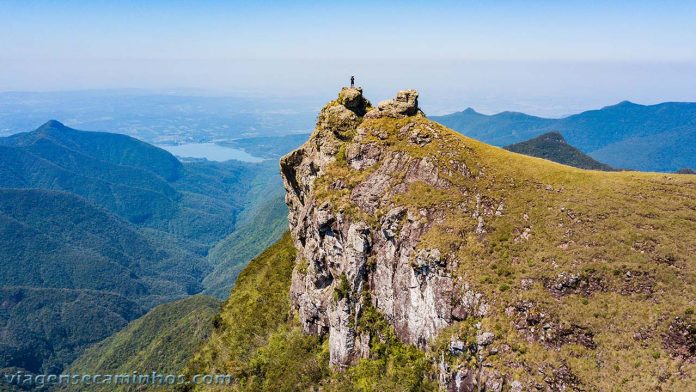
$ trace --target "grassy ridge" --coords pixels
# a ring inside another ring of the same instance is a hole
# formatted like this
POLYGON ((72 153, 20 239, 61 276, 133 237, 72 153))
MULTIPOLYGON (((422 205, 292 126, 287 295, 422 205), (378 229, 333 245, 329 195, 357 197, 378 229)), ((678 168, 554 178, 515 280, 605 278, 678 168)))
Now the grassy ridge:
MULTIPOLYGON (((207 340, 213 328, 213 319, 219 311, 219 301, 211 297, 198 295, 181 300, 157 306, 140 318, 131 323, 127 327, 90 348, 76 361, 69 367, 69 371, 84 374, 128 374, 136 371, 140 374, 148 374, 155 371, 161 374, 180 374, 186 363, 203 342, 207 340)), ((114 389, 114 386, 105 385, 100 387, 95 386, 71 387, 71 390, 107 391, 114 390, 129 390, 127 385, 114 389)), ((148 390, 144 386, 137 390, 148 390)))
MULTIPOLYGON (((696 374, 693 364, 680 365, 686 377, 673 372, 663 381, 653 369, 674 369, 679 363, 674 350, 663 340, 677 317, 691 320, 696 298, 696 237, 683 233, 696 233, 696 180, 687 175, 668 175, 651 173, 587 171, 508 152, 461 135, 428 120, 419 118, 402 120, 384 119, 365 121, 361 126, 368 136, 361 143, 377 143, 385 148, 384 157, 399 152, 431 160, 451 186, 447 191, 422 182, 411 183, 404 192, 393 195, 389 201, 412 210, 414 216, 422 209, 441 211, 445 214, 423 237, 417 248, 449 250, 458 265, 456 275, 491 301, 491 315, 479 321, 505 343, 489 363, 495 368, 533 382, 543 382, 543 376, 535 370, 546 365, 557 369, 565 365, 581 384, 604 391, 620 385, 627 390, 648 390, 658 383, 675 390, 683 389, 696 374), (528 313, 544 313, 544 324, 557 325, 560 333, 585 331, 594 338, 590 348, 560 339, 554 347, 518 329, 528 313), (432 142, 419 148, 398 133, 409 121, 422 130, 433 129, 432 142), (469 174, 464 174, 453 162, 463 163, 469 174), (520 373, 526 367, 535 371, 520 373)), ((354 218, 376 225, 387 211, 379 210, 374 217, 354 208, 348 192, 332 192, 329 185, 340 178, 350 187, 367 175, 338 161, 316 183, 317 194, 337 207, 354 213, 354 218)), ((399 184, 404 179, 395 173, 392 184, 399 184)))
MULTIPOLYGON (((486 316, 453 323, 423 352, 389 340, 389 329, 378 312, 363 311, 364 325, 376 328, 377 344, 371 347, 371 357, 340 374, 326 368, 326 342, 297 332, 287 299, 293 249, 288 238, 268 249, 243 271, 221 315, 222 324, 192 363, 191 368, 236 373, 239 383, 236 390, 304 390, 320 386, 325 390, 424 390, 439 372, 436 365, 443 357, 450 367, 482 365, 523 381, 525 385, 563 383, 587 390, 688 390, 696 376, 693 327, 696 302, 696 237, 687 233, 696 233, 696 181, 692 176, 649 173, 587 171, 509 152, 463 136, 424 118, 391 119, 381 118, 362 122, 362 142, 381 146, 383 158, 397 153, 430 160, 449 185, 446 190, 418 180, 388 197, 388 205, 408 207, 414 217, 425 209, 440 217, 419 242, 418 249, 439 248, 458 265, 451 273, 485 298, 489 308, 486 316), (476 355, 454 356, 446 353, 451 339, 475 343, 477 328, 493 332, 496 350, 481 358, 476 355), (409 123, 431 141, 419 147, 399 132, 409 123)), ((380 167, 380 163, 363 171, 351 168, 343 157, 327 167, 314 184, 317 205, 327 201, 347 219, 365 221, 376 230, 387 209, 378 209, 375 215, 364 213, 352 202, 350 190, 380 167), (348 191, 330 188, 338 179, 348 187, 348 191)), ((405 173, 390 172, 392 186, 403 183, 405 173)))

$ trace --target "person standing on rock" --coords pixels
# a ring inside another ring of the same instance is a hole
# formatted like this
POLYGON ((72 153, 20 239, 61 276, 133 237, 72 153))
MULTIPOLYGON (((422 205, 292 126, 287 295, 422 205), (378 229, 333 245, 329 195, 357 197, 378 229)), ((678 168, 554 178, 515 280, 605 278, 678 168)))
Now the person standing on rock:
POLYGON ((350 87, 353 88, 354 88, 354 82, 355 80, 354 76, 351 76, 350 81, 350 87))

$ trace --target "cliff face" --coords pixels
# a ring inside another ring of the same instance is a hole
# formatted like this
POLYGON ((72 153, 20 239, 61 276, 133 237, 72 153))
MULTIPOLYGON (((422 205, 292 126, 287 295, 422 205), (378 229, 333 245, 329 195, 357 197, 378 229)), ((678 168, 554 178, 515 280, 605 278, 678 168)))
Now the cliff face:
POLYGON ((572 355, 589 356, 607 366, 621 360, 603 356, 615 349, 615 342, 638 331, 642 324, 636 320, 608 333, 602 329, 617 323, 592 319, 587 310, 617 306, 625 317, 632 309, 654 314, 651 339, 672 358, 681 359, 681 375, 692 372, 696 343, 686 343, 676 351, 660 340, 660 327, 668 334, 668 321, 677 319, 694 299, 692 288, 684 300, 669 299, 670 306, 654 308, 646 296, 669 296, 666 289, 660 292, 656 281, 673 282, 679 272, 666 272, 659 260, 681 260, 682 272, 693 268, 694 241, 681 242, 675 230, 641 231, 641 200, 652 192, 670 192, 680 188, 680 196, 651 209, 652 219, 660 219, 680 208, 682 230, 696 230, 693 198, 696 194, 695 183, 682 177, 665 179, 638 174, 594 174, 505 152, 465 138, 426 118, 418 107, 418 92, 409 89, 373 108, 360 89, 345 89, 320 111, 315 131, 305 145, 281 159, 291 234, 298 253, 289 294, 305 333, 328 337, 331 365, 339 370, 369 356, 374 342, 384 338, 364 327, 363 315, 375 309, 401 339, 430 353, 441 387, 462 392, 480 386, 488 391, 519 390, 533 386, 549 390, 578 389, 601 372, 585 373, 572 355))
MULTIPOLYGON (((417 93, 413 90, 400 92, 395 100, 384 102, 372 110, 359 89, 344 89, 336 102, 329 104, 320 113, 316 132, 307 144, 283 159, 281 165, 287 191, 286 200, 290 208, 290 226, 299 254, 299 265, 293 277, 291 296, 306 331, 317 334, 328 334, 332 365, 346 366, 358 358, 367 356, 369 337, 356 333, 357 317, 367 300, 384 314, 402 340, 422 347, 457 316, 462 317, 468 312, 480 310, 463 301, 461 285, 455 284, 451 274, 452 262, 437 249, 416 249, 423 235, 442 213, 434 210, 411 210, 390 201, 392 197, 405 191, 405 186, 411 183, 423 182, 444 190, 452 186, 428 157, 420 157, 400 152, 391 153, 377 142, 369 142, 369 138, 386 139, 388 130, 379 127, 380 119, 405 119, 398 136, 408 140, 416 148, 438 137, 437 127, 427 122, 417 106, 417 93), (338 193, 345 194, 345 200, 360 209, 358 214, 351 213, 347 205, 337 205, 317 194, 315 179, 326 174, 327 166, 338 161, 344 161, 347 166, 368 175, 352 187, 345 183, 351 179, 337 177, 328 187, 338 193), (405 180, 397 183, 391 180, 403 175, 405 180), (378 210, 385 211, 378 220, 374 220, 378 210), (360 212, 370 216, 361 218, 360 212), (379 168, 371 169, 379 162, 379 168)), ((459 175, 468 175, 463 164, 459 175)))

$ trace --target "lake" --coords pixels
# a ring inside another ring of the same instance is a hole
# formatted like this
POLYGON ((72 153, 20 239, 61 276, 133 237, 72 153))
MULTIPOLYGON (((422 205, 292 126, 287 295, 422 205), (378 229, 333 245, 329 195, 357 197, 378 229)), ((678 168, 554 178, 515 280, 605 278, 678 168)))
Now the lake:
POLYGON ((158 147, 164 149, 177 156, 184 158, 205 158, 211 161, 216 161, 221 162, 234 159, 236 160, 255 163, 263 161, 263 159, 252 155, 243 150, 231 147, 220 145, 213 143, 187 143, 189 144, 171 145, 159 145, 158 147))

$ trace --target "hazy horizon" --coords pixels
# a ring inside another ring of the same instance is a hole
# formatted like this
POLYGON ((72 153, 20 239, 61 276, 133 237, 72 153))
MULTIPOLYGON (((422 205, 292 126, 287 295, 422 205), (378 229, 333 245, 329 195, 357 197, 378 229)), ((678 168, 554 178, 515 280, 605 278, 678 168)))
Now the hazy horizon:
POLYGON ((36 1, 0 3, 0 34, 7 38, 0 42, 0 91, 63 91, 137 88, 146 90, 193 89, 212 95, 241 95, 305 99, 314 106, 332 96, 353 74, 369 99, 376 101, 392 97, 397 89, 414 88, 420 90, 425 113, 439 115, 472 107, 487 114, 510 110, 554 118, 627 100, 648 105, 666 101, 696 101, 696 31, 691 24, 696 17, 696 4, 672 1, 616 1, 609 4, 586 4, 577 0, 550 5, 541 1, 461 2, 406 2, 331 4, 307 1, 296 3, 279 1, 239 4, 218 1, 184 2, 139 2, 36 1))

